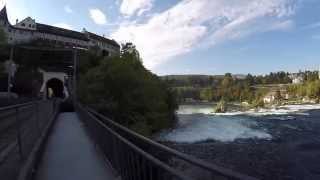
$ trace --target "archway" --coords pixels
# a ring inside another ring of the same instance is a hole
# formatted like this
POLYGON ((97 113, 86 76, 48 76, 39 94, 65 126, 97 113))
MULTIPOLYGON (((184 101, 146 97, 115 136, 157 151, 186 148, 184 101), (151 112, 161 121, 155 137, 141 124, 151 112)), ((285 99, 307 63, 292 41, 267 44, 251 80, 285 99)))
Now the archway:
POLYGON ((104 57, 109 56, 110 53, 106 50, 102 50, 102 56, 104 57))
POLYGON ((47 98, 51 98, 55 97, 59 98, 63 98, 65 97, 64 92, 64 85, 62 81, 56 78, 51 78, 53 79, 48 80, 46 84, 47 98))

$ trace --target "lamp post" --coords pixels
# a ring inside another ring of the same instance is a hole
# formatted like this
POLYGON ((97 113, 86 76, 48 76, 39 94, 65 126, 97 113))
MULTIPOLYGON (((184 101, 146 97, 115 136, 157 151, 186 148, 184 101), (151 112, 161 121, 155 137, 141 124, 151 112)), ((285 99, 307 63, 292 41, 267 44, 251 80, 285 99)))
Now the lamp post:
POLYGON ((77 98, 77 71, 78 62, 77 57, 78 50, 81 50, 88 51, 88 49, 80 47, 73 47, 73 101, 75 102, 77 98))
POLYGON ((15 69, 13 62, 14 44, 13 46, 12 44, 10 52, 10 56, 7 66, 8 77, 7 82, 8 80, 7 93, 8 103, 10 102, 11 94, 11 87, 12 83, 11 79, 14 73, 15 69))

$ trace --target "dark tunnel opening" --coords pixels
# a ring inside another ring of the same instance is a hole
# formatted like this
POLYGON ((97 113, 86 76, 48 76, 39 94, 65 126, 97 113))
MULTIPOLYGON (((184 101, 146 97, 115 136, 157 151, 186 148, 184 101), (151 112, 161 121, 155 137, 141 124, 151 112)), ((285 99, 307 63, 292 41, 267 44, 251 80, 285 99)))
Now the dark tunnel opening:
POLYGON ((49 99, 54 97, 59 98, 64 98, 65 94, 64 96, 64 85, 62 81, 56 78, 52 78, 54 79, 50 79, 46 84, 47 95, 47 99, 48 97, 49 99))

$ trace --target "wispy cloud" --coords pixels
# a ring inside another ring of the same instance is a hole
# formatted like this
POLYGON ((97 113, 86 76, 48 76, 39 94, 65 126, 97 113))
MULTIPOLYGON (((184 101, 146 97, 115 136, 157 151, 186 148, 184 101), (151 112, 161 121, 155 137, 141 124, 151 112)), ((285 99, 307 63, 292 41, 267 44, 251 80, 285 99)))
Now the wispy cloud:
POLYGON ((105 25, 107 23, 107 19, 105 14, 99 9, 95 8, 96 9, 89 9, 89 13, 91 18, 96 24, 101 25, 105 25))
POLYGON ((153 0, 122 0, 122 2, 120 6, 120 12, 125 15, 128 16, 134 15, 137 11, 137 14, 138 16, 151 9, 153 4, 153 0))
POLYGON ((64 11, 67 13, 73 13, 73 9, 71 9, 71 7, 67 5, 64 6, 64 11))
POLYGON ((139 24, 135 21, 130 23, 123 23, 111 36, 120 41, 130 41, 134 43, 141 52, 145 65, 149 68, 153 68, 158 65, 179 55, 185 54, 202 45, 211 46, 228 41, 246 37, 253 34, 269 31, 287 30, 294 27, 294 22, 290 18, 295 12, 296 5, 295 0, 243 0, 239 1, 211 0, 182 0, 172 7, 161 13, 152 15, 145 23, 139 24))
POLYGON ((73 30, 73 27, 70 25, 66 23, 57 23, 52 26, 54 26, 66 29, 73 30))

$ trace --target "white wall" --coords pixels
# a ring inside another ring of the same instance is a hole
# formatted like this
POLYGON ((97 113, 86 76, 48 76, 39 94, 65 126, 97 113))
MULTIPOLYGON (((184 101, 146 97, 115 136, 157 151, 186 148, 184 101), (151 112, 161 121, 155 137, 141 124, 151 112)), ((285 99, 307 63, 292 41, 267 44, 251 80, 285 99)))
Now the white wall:
POLYGON ((26 18, 15 25, 14 26, 18 28, 32 30, 36 30, 36 24, 35 20, 29 17, 27 18, 26 18))

